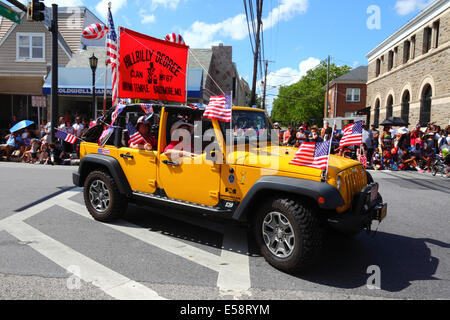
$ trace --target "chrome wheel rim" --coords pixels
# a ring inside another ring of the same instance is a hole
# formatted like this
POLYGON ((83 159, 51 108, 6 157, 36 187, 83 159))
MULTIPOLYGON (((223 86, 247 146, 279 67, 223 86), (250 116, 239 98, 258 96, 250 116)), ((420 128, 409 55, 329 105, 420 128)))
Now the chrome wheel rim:
POLYGON ((287 218, 282 213, 278 212, 272 212, 267 214, 263 221, 262 230, 263 238, 267 248, 271 251, 270 252, 279 258, 286 258, 290 256, 294 251, 295 247, 295 241, 294 230, 291 224, 287 218))
POLYGON ((89 199, 92 206, 95 210, 101 213, 103 213, 108 209, 110 202, 110 194, 108 189, 106 185, 103 181, 100 180, 96 180, 91 183, 89 190, 89 199))

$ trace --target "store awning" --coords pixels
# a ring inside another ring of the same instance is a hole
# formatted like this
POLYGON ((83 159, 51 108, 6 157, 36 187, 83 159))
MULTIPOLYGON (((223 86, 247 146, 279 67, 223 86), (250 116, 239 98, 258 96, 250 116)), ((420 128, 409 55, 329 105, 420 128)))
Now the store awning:
MULTIPOLYGON (((90 68, 74 68, 58 67, 58 95, 73 95, 92 96, 92 72, 90 68)), ((203 94, 202 88, 203 86, 203 69, 190 69, 188 76, 188 98, 202 98, 203 94)), ((96 87, 96 95, 103 96, 104 92, 105 74, 105 68, 96 69, 95 81, 96 87)), ((43 86, 42 91, 45 96, 51 94, 52 79, 51 72, 50 72, 43 86)), ((108 69, 107 86, 107 95, 111 97, 112 85, 110 72, 108 69)))

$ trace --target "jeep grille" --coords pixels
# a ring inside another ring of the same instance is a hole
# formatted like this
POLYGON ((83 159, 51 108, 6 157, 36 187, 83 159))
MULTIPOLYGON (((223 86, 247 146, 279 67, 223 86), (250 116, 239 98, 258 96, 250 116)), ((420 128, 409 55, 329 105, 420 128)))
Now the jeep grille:
POLYGON ((341 178, 343 191, 342 194, 346 203, 346 204, 350 204, 353 200, 354 195, 362 190, 367 184, 367 177, 365 171, 362 166, 356 166, 342 172, 339 174, 341 178))

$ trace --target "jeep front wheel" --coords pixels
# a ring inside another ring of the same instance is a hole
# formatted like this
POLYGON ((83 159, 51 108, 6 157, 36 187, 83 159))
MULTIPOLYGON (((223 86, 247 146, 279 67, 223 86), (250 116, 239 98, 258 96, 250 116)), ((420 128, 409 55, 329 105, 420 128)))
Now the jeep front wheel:
POLYGON ((316 259, 319 253, 322 243, 323 231, 319 221, 311 208, 297 200, 287 199, 274 199, 261 207, 255 219, 254 230, 257 242, 263 256, 270 264, 276 268, 289 273, 296 272, 303 270, 312 264, 316 259))
POLYGON ((121 217, 125 212, 127 208, 127 202, 124 196, 121 195, 112 177, 108 174, 102 171, 92 171, 87 177, 84 184, 84 198, 85 204, 89 212, 94 219, 103 222, 111 222, 121 217))

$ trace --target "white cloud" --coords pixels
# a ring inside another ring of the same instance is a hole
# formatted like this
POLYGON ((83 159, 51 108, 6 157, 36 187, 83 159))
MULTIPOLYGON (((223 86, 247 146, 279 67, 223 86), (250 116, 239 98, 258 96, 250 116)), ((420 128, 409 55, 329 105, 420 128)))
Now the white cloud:
POLYGON ((127 5, 127 0, 101 0, 95 7, 97 12, 101 18, 103 18, 106 23, 108 11, 108 3, 111 2, 111 11, 113 15, 113 19, 114 18, 114 14, 118 12, 121 8, 127 5))
POLYGON ((181 0, 151 0, 150 10, 154 11, 160 6, 174 10, 177 8, 180 1, 181 0))
POLYGON ((308 0, 279 0, 280 5, 272 10, 267 17, 263 19, 264 30, 272 28, 279 21, 287 21, 291 19, 295 16, 299 14, 305 14, 308 8, 308 0))
MULTIPOLYGON (((272 109, 273 101, 276 97, 279 91, 279 86, 288 86, 293 84, 299 81, 302 77, 306 75, 309 70, 313 69, 318 66, 321 62, 321 60, 311 57, 299 63, 298 69, 294 69, 289 67, 283 68, 273 72, 269 73, 267 77, 267 91, 268 93, 266 102, 269 115, 272 109)), ((263 86, 261 79, 258 83, 258 90, 262 90, 263 86)))
POLYGON ((401 15, 407 15, 414 12, 418 10, 422 10, 426 7, 432 2, 435 0, 398 0, 396 3, 395 8, 398 14, 401 15))
MULTIPOLYGON (((230 38, 233 40, 244 40, 248 35, 248 31, 246 18, 245 14, 239 14, 235 16, 214 24, 210 24, 198 21, 195 21, 188 30, 183 31, 182 34, 187 44, 192 47, 199 48, 206 48, 223 41, 218 39, 218 37, 230 38)), ((270 29, 280 21, 287 21, 291 19, 296 15, 306 13, 308 6, 308 0, 279 0, 279 6, 273 9, 266 18, 263 18, 263 26, 264 30, 270 29)))
POLYGON ((141 18, 141 24, 147 24, 152 23, 156 21, 155 15, 153 14, 147 14, 147 13, 144 9, 140 9, 139 11, 139 15, 141 18))
POLYGON ((209 24, 199 21, 195 21, 188 30, 183 32, 183 37, 188 45, 194 48, 206 48, 223 41, 214 38, 221 36, 231 38, 234 40, 241 40, 245 38, 247 34, 246 20, 245 15, 241 14, 216 24, 209 24))

